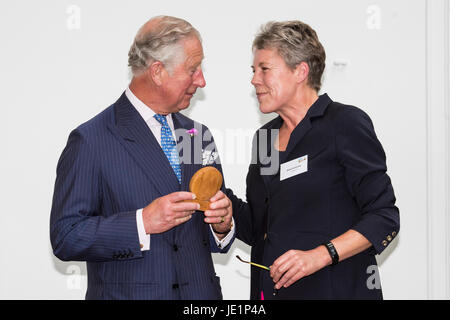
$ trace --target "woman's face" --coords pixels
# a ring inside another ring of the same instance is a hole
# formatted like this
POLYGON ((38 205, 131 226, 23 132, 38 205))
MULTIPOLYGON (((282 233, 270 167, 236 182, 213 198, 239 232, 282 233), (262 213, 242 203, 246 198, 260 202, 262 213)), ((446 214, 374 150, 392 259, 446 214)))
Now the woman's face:
POLYGON ((283 58, 278 54, 276 50, 270 49, 261 49, 255 51, 253 65, 252 67, 254 74, 251 82, 255 88, 257 97, 260 105, 259 108, 262 113, 278 112, 279 110, 288 105, 293 99, 298 88, 297 78, 295 75, 295 71, 290 69, 285 63, 283 58))

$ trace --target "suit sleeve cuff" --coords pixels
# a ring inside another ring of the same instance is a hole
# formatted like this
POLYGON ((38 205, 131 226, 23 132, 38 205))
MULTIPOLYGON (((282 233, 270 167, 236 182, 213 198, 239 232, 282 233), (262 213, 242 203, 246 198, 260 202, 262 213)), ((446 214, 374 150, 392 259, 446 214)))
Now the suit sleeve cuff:
POLYGON ((150 249, 150 235, 146 234, 144 225, 143 221, 143 217, 142 212, 143 214, 143 209, 140 209, 136 211, 136 218, 138 234, 140 245, 141 251, 146 251, 150 249))
POLYGON ((210 226, 211 232, 217 245, 217 247, 221 249, 227 247, 230 242, 233 238, 235 233, 235 227, 234 218, 232 218, 232 227, 228 234, 221 240, 219 240, 213 229, 211 225, 210 226))

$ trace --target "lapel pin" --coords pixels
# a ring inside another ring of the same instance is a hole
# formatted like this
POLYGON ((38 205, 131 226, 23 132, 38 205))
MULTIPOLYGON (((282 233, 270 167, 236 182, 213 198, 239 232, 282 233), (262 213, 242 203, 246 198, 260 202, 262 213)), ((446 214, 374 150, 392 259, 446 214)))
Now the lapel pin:
POLYGON ((191 137, 193 137, 193 136, 198 134, 198 130, 194 128, 191 129, 186 131, 189 135, 190 134, 191 137))

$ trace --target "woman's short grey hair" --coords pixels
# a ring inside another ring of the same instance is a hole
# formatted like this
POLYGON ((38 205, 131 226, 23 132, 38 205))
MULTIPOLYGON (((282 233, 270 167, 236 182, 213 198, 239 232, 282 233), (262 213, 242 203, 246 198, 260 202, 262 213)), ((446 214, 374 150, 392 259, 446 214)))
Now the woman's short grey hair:
POLYGON ((185 53, 181 45, 180 41, 189 37, 194 36, 201 40, 199 32, 188 22, 182 19, 168 16, 158 16, 151 19, 150 21, 157 19, 155 26, 149 30, 144 29, 145 25, 140 28, 128 53, 128 64, 134 76, 138 75, 144 71, 155 61, 161 61, 171 74, 174 67, 180 63, 185 57, 185 53))
POLYGON ((317 36, 316 32, 308 25, 300 21, 273 22, 273 21, 262 26, 253 43, 253 50, 266 49, 277 50, 278 54, 282 57, 289 68, 293 69, 302 62, 306 62, 309 66, 308 85, 318 92, 321 87, 321 80, 325 65, 326 54, 324 49, 317 36))

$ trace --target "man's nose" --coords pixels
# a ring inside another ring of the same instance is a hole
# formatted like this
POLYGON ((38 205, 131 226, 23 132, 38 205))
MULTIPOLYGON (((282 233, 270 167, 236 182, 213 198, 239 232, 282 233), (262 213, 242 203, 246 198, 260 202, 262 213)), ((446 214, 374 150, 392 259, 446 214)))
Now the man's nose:
POLYGON ((195 85, 202 88, 205 87, 206 83, 203 73, 204 72, 200 69, 197 74, 195 78, 194 83, 195 85))

